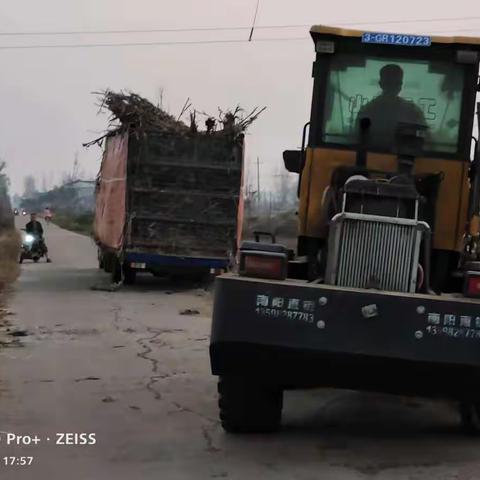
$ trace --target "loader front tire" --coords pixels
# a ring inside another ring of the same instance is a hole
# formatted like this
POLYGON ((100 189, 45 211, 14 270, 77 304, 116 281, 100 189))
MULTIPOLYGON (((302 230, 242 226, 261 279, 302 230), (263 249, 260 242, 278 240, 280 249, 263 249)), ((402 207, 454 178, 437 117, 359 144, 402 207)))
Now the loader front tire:
POLYGON ((260 382, 239 377, 229 376, 224 376, 219 379, 218 386, 220 418, 223 429, 227 432, 244 434, 251 433, 270 433, 279 430, 281 423, 281 416, 283 404, 283 392, 280 388, 261 384, 260 382))
POLYGON ((465 433, 476 436, 480 435, 480 403, 476 402, 462 402, 459 407, 460 414, 462 427, 465 433))

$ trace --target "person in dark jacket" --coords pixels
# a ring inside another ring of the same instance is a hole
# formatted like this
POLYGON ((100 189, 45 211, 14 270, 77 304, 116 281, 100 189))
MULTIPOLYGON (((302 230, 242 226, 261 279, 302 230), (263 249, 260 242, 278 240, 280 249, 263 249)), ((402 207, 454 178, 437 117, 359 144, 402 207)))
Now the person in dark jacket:
POLYGON ((428 128, 424 115, 421 109, 413 102, 399 96, 403 86, 404 71, 400 66, 395 64, 387 64, 380 71, 380 76, 379 85, 381 89, 381 94, 362 107, 357 118, 357 124, 360 126, 361 119, 369 119, 369 141, 377 147, 386 148, 391 148, 395 142, 395 136, 399 123, 406 123, 410 124, 421 125, 428 128))
POLYGON ((43 249, 48 263, 52 260, 49 258, 48 251, 44 238, 44 232, 42 224, 37 220, 37 215, 32 212, 30 220, 26 225, 25 230, 27 234, 30 234, 38 238, 38 242, 43 249))

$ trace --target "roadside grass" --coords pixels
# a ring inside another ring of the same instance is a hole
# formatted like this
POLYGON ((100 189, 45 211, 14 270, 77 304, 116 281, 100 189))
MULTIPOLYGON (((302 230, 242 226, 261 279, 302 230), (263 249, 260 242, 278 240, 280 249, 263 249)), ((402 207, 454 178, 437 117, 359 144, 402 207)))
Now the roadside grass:
POLYGON ((93 214, 72 215, 62 214, 56 214, 54 217, 53 222, 60 227, 67 230, 82 234, 89 236, 93 236, 93 222, 94 218, 93 214))
POLYGON ((15 230, 10 230, 0 233, 0 291, 5 288, 8 284, 13 283, 18 277, 20 270, 19 266, 20 238, 19 233, 15 230))

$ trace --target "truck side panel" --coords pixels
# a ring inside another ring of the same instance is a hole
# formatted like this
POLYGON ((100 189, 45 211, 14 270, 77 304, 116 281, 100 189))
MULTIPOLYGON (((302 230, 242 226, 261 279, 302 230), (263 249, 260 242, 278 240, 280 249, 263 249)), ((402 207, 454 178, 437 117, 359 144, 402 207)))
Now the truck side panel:
POLYGON ((117 251, 122 249, 124 237, 126 208, 126 180, 128 149, 128 132, 108 138, 102 161, 96 192, 96 205, 94 225, 95 240, 104 248, 117 251))

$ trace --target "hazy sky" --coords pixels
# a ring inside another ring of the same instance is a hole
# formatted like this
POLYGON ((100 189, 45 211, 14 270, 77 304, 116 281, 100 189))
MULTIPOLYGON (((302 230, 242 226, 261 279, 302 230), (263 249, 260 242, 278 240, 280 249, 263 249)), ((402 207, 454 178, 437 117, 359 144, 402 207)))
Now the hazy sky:
MULTIPOLYGON (((165 108, 177 115, 188 96, 197 109, 215 113, 218 106, 225 108, 239 104, 246 108, 265 105, 269 108, 251 130, 248 139, 248 161, 254 161, 259 156, 262 163, 262 174, 267 176, 282 167, 282 150, 299 146, 302 126, 308 119, 311 97, 311 66, 313 59, 313 45, 307 40, 297 40, 308 33, 307 27, 278 30, 258 30, 255 38, 294 37, 290 41, 164 46, 145 46, 105 48, 7 49, 1 47, 25 45, 80 44, 232 39, 248 38, 248 31, 93 35, 9 36, 5 32, 72 31, 248 26, 251 22, 257 0, 20 0, 12 2, 0 0, 0 50, 1 74, 0 156, 7 161, 14 191, 22 192, 24 175, 34 173, 40 186, 44 175, 49 182, 58 181, 62 172, 69 170, 77 151, 83 170, 94 175, 98 168, 100 153, 99 148, 83 149, 82 142, 95 138, 106 126, 106 116, 98 116, 92 91, 104 89, 130 89, 156 101, 162 88, 165 108)), ((308 25, 318 23, 340 25, 355 22, 381 22, 356 28, 408 32, 430 32, 480 34, 480 16, 474 17, 476 2, 469 0, 450 2, 403 0, 398 2, 371 0, 356 1, 338 0, 331 2, 315 0, 261 0, 257 25, 308 25), (448 18, 457 20, 428 22, 410 22, 410 20, 448 18), (406 22, 397 24, 380 23, 395 20, 406 22)))

